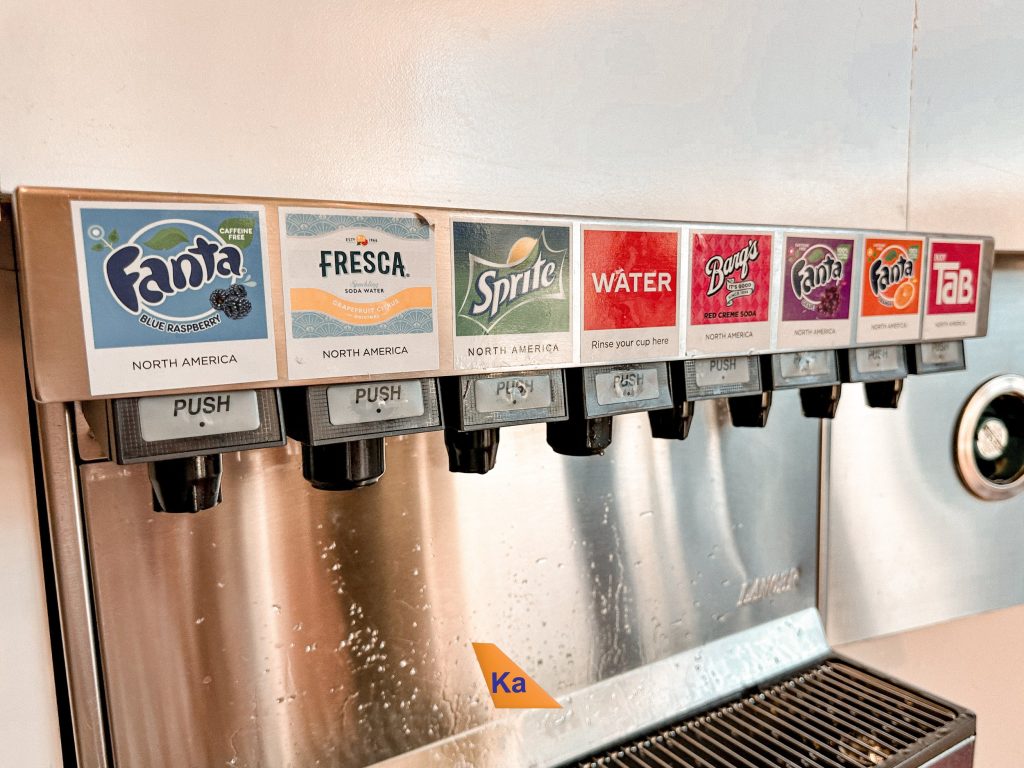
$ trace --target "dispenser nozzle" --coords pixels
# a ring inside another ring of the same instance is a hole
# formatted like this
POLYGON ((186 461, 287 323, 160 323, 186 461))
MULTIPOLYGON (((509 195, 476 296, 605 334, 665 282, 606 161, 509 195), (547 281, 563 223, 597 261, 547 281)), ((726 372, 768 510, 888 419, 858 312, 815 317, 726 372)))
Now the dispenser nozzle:
POLYGON ((728 398, 728 404, 731 420, 735 427, 766 427, 772 400, 772 391, 763 391, 759 394, 738 396, 728 398))
POLYGON ((160 460, 148 463, 149 475, 153 491, 154 510, 159 512, 182 513, 193 513, 212 508, 221 501, 222 462, 220 454, 209 454, 194 457, 160 460))
POLYGON ((446 428, 444 434, 449 460, 449 468, 450 472, 485 474, 495 467, 500 434, 498 428, 487 428, 470 431, 446 428))
POLYGON ((315 489, 331 491, 351 490, 376 483, 385 471, 385 457, 384 438, 371 438, 318 446, 302 445, 303 475, 315 489))

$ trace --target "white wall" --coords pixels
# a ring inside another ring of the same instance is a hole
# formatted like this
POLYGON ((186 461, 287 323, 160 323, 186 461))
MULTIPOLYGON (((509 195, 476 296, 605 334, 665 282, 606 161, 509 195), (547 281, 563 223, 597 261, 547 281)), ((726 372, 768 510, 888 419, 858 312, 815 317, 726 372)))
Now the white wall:
POLYGON ((902 228, 905 220, 913 0, 838 3, 804 2, 539 1, 483 2, 479 0, 258 3, 249 2, 3 1, 0 5, 0 189, 25 184, 256 194, 611 215, 902 228))

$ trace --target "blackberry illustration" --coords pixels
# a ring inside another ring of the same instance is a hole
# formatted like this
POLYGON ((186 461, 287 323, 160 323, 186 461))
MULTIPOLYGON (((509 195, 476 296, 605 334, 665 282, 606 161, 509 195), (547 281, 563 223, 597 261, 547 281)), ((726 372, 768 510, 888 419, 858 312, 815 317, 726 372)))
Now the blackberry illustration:
POLYGON ((247 290, 243 285, 235 283, 227 289, 227 292, 230 296, 240 298, 245 298, 247 295, 247 290))
POLYGON ((819 314, 828 315, 833 315, 838 311, 840 302, 840 290, 838 285, 829 285, 822 293, 818 306, 818 310, 819 314))
POLYGON ((217 310, 223 310, 225 303, 229 296, 228 290, 222 289, 215 289, 210 295, 209 299, 212 307, 217 310))
POLYGON ((228 297, 224 304, 223 311, 228 318, 235 320, 244 318, 252 311, 252 304, 250 300, 243 296, 234 295, 228 297))

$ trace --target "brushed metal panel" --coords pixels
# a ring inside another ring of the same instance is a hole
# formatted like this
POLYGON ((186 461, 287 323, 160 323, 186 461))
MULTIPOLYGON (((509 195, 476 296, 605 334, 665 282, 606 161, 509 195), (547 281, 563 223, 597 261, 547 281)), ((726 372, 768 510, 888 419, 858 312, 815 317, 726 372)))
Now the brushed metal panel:
MULTIPOLYGON (((0 604, 3 608, 0 646, 0 765, 38 765, 59 766, 62 762, 60 738, 40 539, 40 521, 35 483, 25 375, 15 272, 5 270, 0 262, 0 426, 0 480, 3 486, 3 500, 0 504, 0 604)), ((0 231, 0 255, 4 249, 4 234, 0 231)))
MULTIPOLYGON (((551 453, 540 425, 503 430, 497 470, 484 477, 449 474, 442 438, 438 432, 389 439, 387 472, 378 486, 336 495, 312 490, 301 478, 297 445, 225 456, 224 505, 194 516, 153 514, 145 468, 103 462, 81 466, 105 682, 117 765, 356 766, 385 759, 502 719, 489 702, 470 642, 494 642, 558 697, 732 633, 815 606, 817 548, 818 423, 801 417, 795 392, 778 397, 767 429, 732 429, 723 402, 701 402, 689 439, 682 443, 652 440, 644 414, 616 417, 614 442, 604 458, 566 458, 551 453), (744 583, 795 568, 801 572, 795 589, 738 606, 744 583)), ((609 714, 609 732, 622 728, 629 706, 609 714)), ((600 711, 583 707, 574 714, 603 724, 600 711)), ((492 752, 475 765, 500 765, 501 754, 492 752)))
POLYGON ((897 411, 868 409, 860 386, 844 386, 843 400, 831 429, 831 461, 827 527, 824 613, 830 641, 840 643, 894 632, 973 613, 1005 607, 1024 601, 1024 497, 1004 501, 982 502, 967 491, 960 482, 954 462, 954 436, 959 412, 975 388, 994 375, 1024 372, 1024 336, 1020 331, 1020 298, 1024 293, 1024 259, 999 255, 992 281, 989 336, 966 341, 967 371, 909 377, 897 411))

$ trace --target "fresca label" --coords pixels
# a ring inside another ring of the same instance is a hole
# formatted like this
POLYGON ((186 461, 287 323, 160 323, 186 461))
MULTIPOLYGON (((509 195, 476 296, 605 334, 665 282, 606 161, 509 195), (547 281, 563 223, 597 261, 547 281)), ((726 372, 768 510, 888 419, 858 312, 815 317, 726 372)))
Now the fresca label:
POLYGON ((981 241, 930 240, 927 281, 927 297, 922 336, 926 339, 960 338, 977 335, 977 303, 983 245, 981 241))
POLYGON ((869 237, 865 239, 861 284, 861 299, 856 342, 911 341, 918 339, 920 334, 921 282, 924 241, 919 238, 895 238, 869 237))
POLYGON ((439 367, 436 317, 435 242, 431 225, 414 213, 328 209, 281 208, 280 219, 288 353, 288 376, 295 379, 431 370, 439 367))
POLYGON ((582 274, 583 332, 581 357, 584 362, 620 361, 675 356, 678 350, 677 318, 679 231, 627 230, 583 226, 582 235, 582 274))
POLYGON ((263 207, 255 206, 72 202, 72 212, 92 395, 101 395, 268 380, 278 376, 270 310, 263 207))
POLYGON ((717 232, 695 231, 691 236, 690 281, 690 322, 687 329, 686 352, 743 352, 766 349, 770 342, 769 314, 771 303, 772 235, 764 232, 717 232))
POLYGON ((811 346, 828 348, 848 346, 851 335, 851 293, 854 277, 853 269, 854 239, 791 235, 785 239, 785 258, 783 264, 782 301, 779 330, 779 347, 811 346))
POLYGON ((569 226, 542 222, 503 223, 491 221, 452 220, 452 232, 455 327, 454 351, 455 367, 462 369, 512 366, 519 367, 572 361, 571 330, 571 242, 569 226))

